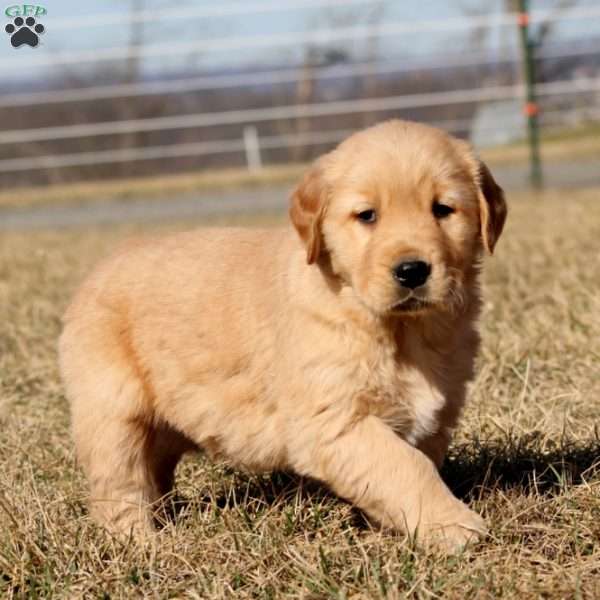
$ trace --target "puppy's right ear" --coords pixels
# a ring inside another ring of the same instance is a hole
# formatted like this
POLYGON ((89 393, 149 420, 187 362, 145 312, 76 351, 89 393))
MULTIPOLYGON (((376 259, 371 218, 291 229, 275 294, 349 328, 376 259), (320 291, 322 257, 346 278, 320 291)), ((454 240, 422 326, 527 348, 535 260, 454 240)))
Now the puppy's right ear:
POLYGON ((289 214, 293 224, 306 247, 308 264, 314 263, 320 255, 324 245, 321 228, 328 198, 328 189, 324 179, 322 162, 318 160, 307 172, 293 193, 290 202, 289 214))

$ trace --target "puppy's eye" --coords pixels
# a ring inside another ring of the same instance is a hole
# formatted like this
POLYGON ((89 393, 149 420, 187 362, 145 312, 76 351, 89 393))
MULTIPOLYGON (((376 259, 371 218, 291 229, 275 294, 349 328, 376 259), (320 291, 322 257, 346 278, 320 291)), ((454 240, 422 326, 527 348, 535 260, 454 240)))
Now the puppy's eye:
POLYGON ((445 204, 443 204, 435 200, 432 207, 432 212, 436 219, 442 219, 450 215, 455 212, 454 208, 445 204))
POLYGON ((376 220, 376 211, 372 209, 368 209, 360 212, 356 214, 356 218, 360 221, 364 223, 373 224, 376 220))

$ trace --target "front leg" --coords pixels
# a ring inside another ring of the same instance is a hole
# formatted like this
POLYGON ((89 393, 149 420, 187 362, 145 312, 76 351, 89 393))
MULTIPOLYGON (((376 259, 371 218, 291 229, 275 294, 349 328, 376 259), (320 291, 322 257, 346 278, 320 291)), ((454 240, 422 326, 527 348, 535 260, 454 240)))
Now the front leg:
POLYGON ((306 454, 304 464, 298 465, 300 471, 324 481, 340 496, 346 498, 383 526, 402 531, 428 541, 435 538, 444 548, 454 549, 462 546, 469 540, 485 533, 486 528, 483 519, 455 497, 441 479, 433 462, 423 453, 399 437, 384 423, 376 417, 368 415, 328 439, 314 437, 315 443, 310 453, 306 454))

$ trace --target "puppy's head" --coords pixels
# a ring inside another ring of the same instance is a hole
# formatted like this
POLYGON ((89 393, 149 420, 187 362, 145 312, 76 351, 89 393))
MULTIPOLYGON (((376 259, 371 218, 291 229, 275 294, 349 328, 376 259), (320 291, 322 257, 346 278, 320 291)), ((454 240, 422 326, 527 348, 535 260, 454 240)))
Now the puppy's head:
POLYGON ((461 302, 467 282, 484 249, 491 253, 501 233, 506 216, 506 206, 502 191, 485 165, 475 158, 468 144, 429 126, 396 120, 383 123, 353 135, 328 154, 320 158, 308 171, 292 196, 290 211, 291 219, 305 245, 309 264, 328 260, 334 274, 347 282, 361 302, 378 314, 412 314, 437 308, 453 309, 461 302))

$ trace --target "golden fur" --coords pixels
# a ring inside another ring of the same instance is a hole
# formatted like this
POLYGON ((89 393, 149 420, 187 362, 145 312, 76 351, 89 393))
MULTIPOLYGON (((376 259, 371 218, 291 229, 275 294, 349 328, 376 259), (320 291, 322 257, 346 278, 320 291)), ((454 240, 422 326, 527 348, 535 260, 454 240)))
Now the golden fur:
POLYGON ((485 530, 483 520, 452 495, 437 473, 464 400, 478 344, 475 322, 479 311, 478 271, 483 248, 492 251, 507 215, 502 192, 466 144, 436 129, 410 122, 390 121, 353 135, 311 167, 292 196, 290 214, 293 226, 274 230, 203 229, 158 240, 132 243, 102 264, 82 286, 66 314, 60 345, 61 368, 70 402, 77 455, 90 481, 92 514, 101 522, 117 530, 151 529, 154 504, 172 488, 174 469, 183 452, 199 447, 251 470, 288 469, 321 480, 384 526, 440 540, 452 548, 485 530), (400 260, 417 257, 432 264, 427 283, 411 291, 399 285, 390 272, 400 260), (434 201, 450 205, 456 212, 439 218, 431 213, 434 201), (375 223, 360 222, 358 212, 376 210, 375 223))

